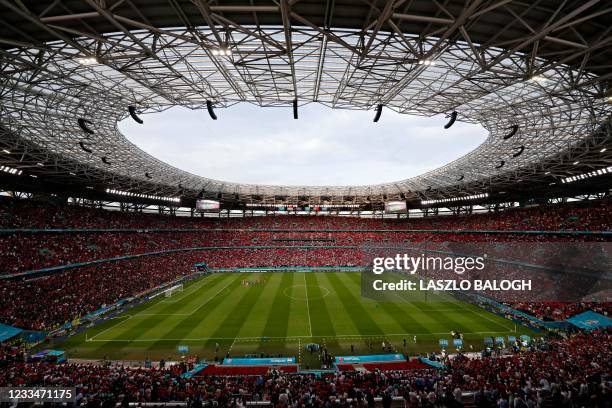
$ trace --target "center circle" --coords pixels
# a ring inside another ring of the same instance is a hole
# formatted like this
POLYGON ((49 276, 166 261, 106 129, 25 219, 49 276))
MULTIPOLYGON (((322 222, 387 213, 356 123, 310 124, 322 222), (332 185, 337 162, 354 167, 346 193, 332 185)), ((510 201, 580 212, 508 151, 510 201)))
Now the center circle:
POLYGON ((317 285, 321 290, 321 296, 310 296, 306 297, 306 292, 304 284, 298 284, 286 288, 283 290, 283 294, 292 300, 305 301, 308 299, 309 301, 314 300, 318 300, 322 299, 326 297, 330 294, 330 290, 323 286, 317 285), (297 287, 304 288, 303 296, 293 296, 287 292, 294 288, 299 288, 297 287))

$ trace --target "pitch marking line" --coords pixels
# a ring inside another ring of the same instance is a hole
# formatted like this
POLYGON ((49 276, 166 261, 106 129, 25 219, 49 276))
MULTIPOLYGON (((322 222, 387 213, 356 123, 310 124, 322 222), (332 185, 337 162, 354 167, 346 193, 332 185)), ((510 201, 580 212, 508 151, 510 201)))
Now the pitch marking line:
POLYGON ((231 351, 233 347, 236 342, 236 338, 234 338, 234 339, 230 346, 228 350, 228 353, 231 352, 231 351))
POLYGON ((193 315, 194 314, 200 309, 207 304, 222 292, 226 289, 233 283, 236 281, 232 279, 231 281, 203 303, 192 311, 189 315, 193 315))
POLYGON ((304 280, 304 284, 306 297, 306 302, 308 314, 308 318, 309 328, 310 337, 312 337, 312 331, 311 318, 309 306, 308 294, 306 278, 306 273, 304 273, 303 276, 304 280))
MULTIPOLYGON (((92 337, 87 341, 116 341, 115 339, 111 340, 96 340, 96 338, 110 330, 115 328, 121 324, 137 316, 160 315, 162 314, 154 314, 139 313, 135 315, 128 315, 127 314, 128 318, 108 328, 92 337)), ((179 315, 188 316, 193 314, 202 307, 208 303, 229 286, 229 285, 235 281, 232 280, 226 285, 217 292, 211 297, 206 300, 205 302, 188 314, 163 314, 164 315, 179 315)), ((128 341, 138 341, 136 340, 125 340, 128 341)), ((152 341, 148 339, 144 341, 152 341)), ((179 338, 175 340, 180 340, 179 338)))
MULTIPOLYGON (((514 331, 506 326, 486 316, 486 314, 491 312, 476 306, 477 310, 473 310, 463 305, 464 302, 454 298, 450 301, 461 309, 468 312, 476 314, 478 316, 488 320, 498 326, 500 326, 508 330, 508 332, 516 332, 516 325, 514 331), (484 314, 480 313, 484 311, 484 314)), ((502 333, 500 332, 475 332, 476 334, 502 333)), ((393 292, 393 294, 401 298, 397 292, 393 292)), ((442 293, 434 292, 434 294, 439 295, 444 294, 442 293)), ((435 310, 431 310, 431 312, 438 312, 435 310)), ((458 311, 456 310, 448 310, 451 311, 458 311)), ((425 309, 420 311, 426 311, 425 309)))
MULTIPOLYGON (((386 334, 364 335, 345 335, 323 336, 306 336, 270 337, 262 336, 252 337, 214 337, 192 338, 172 338, 150 339, 117 339, 105 340, 101 339, 97 340, 91 339, 88 341, 109 342, 147 342, 170 341, 190 341, 231 340, 241 342, 261 342, 263 337, 269 340, 297 340, 315 338, 343 340, 378 339, 385 339, 389 341, 388 337, 409 336, 416 335, 421 336, 450 335, 450 332, 428 332, 426 333, 406 333, 386 334)), ((502 334, 509 333, 509 331, 484 331, 480 332, 463 332, 463 334, 502 334)))
MULTIPOLYGON (((95 338, 105 333, 110 330, 115 328, 119 326, 119 325, 128 321, 132 318, 132 315, 126 315, 127 318, 115 324, 110 326, 110 327, 95 335, 88 339, 87 341, 96 341, 95 338)), ((115 317, 111 319, 119 319, 124 317, 115 317)))
MULTIPOLYGON (((283 295, 284 295, 290 299, 298 301, 305 301, 306 299, 307 298, 302 298, 289 295, 287 292, 289 289, 305 287, 305 285, 299 284, 288 287, 286 287, 283 291, 283 295)), ((325 292, 326 293, 319 298, 312 299, 314 300, 318 300, 322 299, 326 297, 330 294, 330 290, 324 286, 318 285, 319 288, 325 291, 325 292)))
POLYGON ((203 303, 196 307, 192 312, 188 313, 138 313, 134 315, 134 317, 147 316, 191 316, 217 296, 222 292, 229 287, 229 285, 234 281, 230 281, 227 285, 222 288, 203 303))
MULTIPOLYGON (((487 316, 488 313, 492 313, 482 308, 474 309, 474 310, 465 306, 464 306, 462 302, 457 303, 457 305, 465 311, 474 313, 479 317, 483 318, 493 323, 498 326, 500 326, 506 329, 510 332, 513 332, 512 328, 507 327, 506 325, 498 322, 487 316)), ((468 304, 470 303, 465 303, 468 304)))
POLYGON ((188 316, 192 314, 190 313, 139 313, 135 315, 134 316, 134 317, 147 316, 188 316))
POLYGON ((209 280, 204 278, 202 282, 200 284, 188 287, 186 290, 184 290, 182 294, 176 297, 175 296, 173 300, 165 299, 160 301, 160 303, 176 303, 181 301, 185 298, 195 293, 209 282, 211 281, 209 280), (190 290, 193 289, 193 291, 190 290))

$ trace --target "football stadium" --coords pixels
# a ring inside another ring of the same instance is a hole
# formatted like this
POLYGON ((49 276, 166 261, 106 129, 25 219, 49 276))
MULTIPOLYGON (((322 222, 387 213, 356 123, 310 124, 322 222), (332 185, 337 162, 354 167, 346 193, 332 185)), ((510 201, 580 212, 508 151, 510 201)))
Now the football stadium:
POLYGON ((531 1, 505 0, 0 0, 0 406, 177 407, 612 407, 612 0, 531 1))

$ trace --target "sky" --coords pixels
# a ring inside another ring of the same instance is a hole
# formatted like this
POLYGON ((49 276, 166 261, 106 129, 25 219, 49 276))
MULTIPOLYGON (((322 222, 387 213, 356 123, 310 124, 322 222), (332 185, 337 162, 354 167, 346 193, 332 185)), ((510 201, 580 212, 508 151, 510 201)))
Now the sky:
POLYGON ((245 102, 225 109, 214 109, 219 120, 213 121, 205 110, 192 110, 182 107, 174 107, 163 112, 141 115, 145 124, 139 125, 129 117, 118 124, 120 131, 133 143, 148 153, 176 167, 198 175, 230 182, 278 185, 362 185, 397 181, 421 174, 454 160, 474 149, 486 139, 487 133, 481 126, 457 122, 447 131, 443 127, 448 120, 442 115, 429 118, 399 114, 384 108, 380 122, 373 123, 374 111, 364 111, 333 109, 314 103, 299 107, 299 120, 293 120, 291 108, 262 108, 245 102))

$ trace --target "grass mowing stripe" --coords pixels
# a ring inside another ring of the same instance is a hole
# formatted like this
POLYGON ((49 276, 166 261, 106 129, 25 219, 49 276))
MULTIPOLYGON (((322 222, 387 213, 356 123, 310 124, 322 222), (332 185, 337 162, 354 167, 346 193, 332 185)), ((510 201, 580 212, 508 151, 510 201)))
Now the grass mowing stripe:
POLYGON ((214 294, 215 289, 221 286, 226 279, 226 277, 218 275, 211 277, 207 284, 202 284, 189 289, 182 294, 176 296, 183 296, 176 302, 171 302, 162 300, 158 301, 154 300, 155 303, 149 308, 133 315, 138 318, 145 316, 161 316, 165 315, 170 316, 184 316, 192 314, 199 306, 206 302, 209 294, 214 294))
POLYGON ((505 330, 511 332, 513 329, 513 327, 507 326, 501 322, 507 323, 509 322, 505 319, 487 311, 475 305, 469 304, 470 303, 461 302, 459 305, 460 308, 473 316, 472 320, 474 321, 474 324, 485 326, 492 330, 502 331, 505 330), (490 323, 487 324, 483 321, 485 320, 490 323))
MULTIPOLYGON (((185 286, 185 291, 168 299, 159 297, 129 310, 117 318, 105 322, 86 332, 92 341, 85 341, 85 334, 77 334, 61 344, 73 357, 96 358, 107 357, 113 359, 178 358, 176 344, 184 344, 190 347, 189 353, 207 357, 214 357, 214 343, 220 342, 219 358, 233 344, 231 352, 236 355, 247 353, 279 354, 300 356, 304 366, 316 367, 320 365, 316 353, 311 354, 304 350, 304 345, 310 342, 326 345, 333 355, 348 354, 350 345, 355 345, 354 354, 381 352, 379 347, 369 350, 366 343, 391 339, 401 349, 401 339, 408 333, 418 334, 418 341, 415 345, 410 334, 408 351, 421 353, 439 350, 437 338, 448 338, 451 330, 464 331, 466 343, 481 348, 485 336, 511 334, 510 325, 503 317, 492 315, 476 306, 458 301, 444 294, 440 295, 429 294, 427 301, 415 301, 407 296, 391 295, 386 302, 360 298, 360 273, 340 273, 290 272, 264 275, 270 276, 263 284, 247 287, 240 286, 240 280, 262 275, 244 273, 211 275, 185 286), (309 338, 308 310, 310 314, 313 338, 309 338), (270 340, 262 342, 262 336, 267 336, 270 340)), ((527 328, 519 327, 517 334, 533 334, 527 328)))
MULTIPOLYGON (((104 342, 99 342, 97 336, 104 333, 103 340, 114 340, 126 334, 130 340, 138 336, 133 333, 138 333, 139 337, 147 328, 155 327, 163 324, 167 320, 172 320, 172 316, 164 316, 162 317, 154 315, 143 319, 131 319, 122 326, 110 327, 110 330, 105 330, 89 338, 96 339, 95 343, 91 342, 88 344, 95 344, 91 349, 92 354, 105 356, 109 354, 113 356, 121 355, 129 347, 129 343, 116 343, 112 341, 104 342)), ((151 303, 143 305, 142 310, 140 306, 135 308, 132 312, 136 315, 141 312, 147 312, 161 303, 159 298, 151 303)), ((167 304, 159 311, 168 313, 178 307, 172 304, 167 304)), ((204 293, 213 286, 204 285, 204 293)), ((210 282, 217 283, 221 279, 215 279, 210 282)), ((202 279, 208 280, 208 276, 202 279)), ((131 316, 128 311, 127 316, 131 316)), ((201 286, 198 291, 202 290, 201 286)))
POLYGON ((380 328, 367 311, 358 297, 357 297, 348 289, 339 274, 330 273, 328 277, 331 284, 334 288, 338 296, 344 307, 347 316, 349 317, 360 334, 365 335, 383 335, 384 331, 380 328))
POLYGON ((470 314, 463 313, 466 311, 456 302, 460 302, 453 298, 447 300, 445 293, 442 302, 435 300, 425 302, 418 302, 412 305, 431 321, 430 331, 437 332, 441 332, 446 328, 449 332, 452 330, 462 332, 491 331, 490 327, 486 325, 476 328, 473 326, 474 322, 470 314), (437 303, 442 303, 443 307, 438 307, 434 305, 437 303), (446 307, 447 303, 453 306, 450 310, 446 307))
MULTIPOLYGON (((257 273, 257 277, 260 278, 258 285, 263 287, 265 284, 263 295, 259 297, 257 301, 248 312, 251 317, 248 320, 248 324, 244 325, 236 336, 238 338, 258 337, 264 334, 266 324, 268 324, 268 319, 272 306, 274 294, 281 288, 283 274, 277 273, 265 273, 257 273)), ((241 288, 240 291, 252 292, 252 288, 241 288)))
MULTIPOLYGON (((383 311, 391 316, 402 329, 406 333, 426 333, 431 331, 431 328, 421 323, 420 319, 413 317, 413 313, 409 312, 408 308, 402 307, 402 303, 390 302, 380 302, 379 304, 383 311)), ((416 316, 421 317, 421 314, 416 316)))
POLYGON ((475 331, 473 327, 470 327, 470 316, 462 313, 463 312, 459 309, 455 312, 440 312, 436 311, 428 312, 428 315, 435 321, 439 323, 443 327, 449 328, 454 331, 463 332, 468 332, 475 331))
MULTIPOLYGON (((414 313, 411 313, 408 305, 412 302, 402 297, 393 291, 391 299, 395 298, 398 300, 393 302, 389 301, 382 301, 378 302, 372 301, 367 303, 375 303, 383 310, 375 312, 384 315, 381 312, 392 318, 395 324, 400 330, 386 331, 388 333, 402 332, 407 333, 424 333, 429 332, 432 330, 419 322, 421 321, 413 317, 414 313)), ((357 290, 361 290, 361 283, 360 274, 355 273, 350 276, 350 280, 357 290), (358 275, 356 277, 352 275, 358 275)))
MULTIPOLYGON (((357 294, 356 296, 347 285, 356 285, 347 274, 327 274, 326 277, 337 295, 338 305, 336 311, 339 318, 346 321, 342 330, 338 332, 339 337, 338 342, 343 346, 339 353, 342 354, 354 354, 355 352, 363 354, 371 354, 374 350, 379 351, 377 344, 382 341, 389 342, 385 332, 376 322, 367 309, 371 309, 373 313, 376 304, 369 302, 369 307, 364 304, 357 294)), ((392 325, 392 320, 389 319, 392 325)))
MULTIPOLYGON (((338 347, 338 341, 334 338, 325 338, 325 336, 335 336, 336 334, 333 322, 329 312, 330 310, 327 300, 327 298, 322 291, 319 282, 319 278, 320 274, 302 272, 309 288, 309 294, 312 299, 318 299, 311 306, 313 336, 317 342, 319 342, 331 347, 333 346, 338 347)), ((336 296, 335 292, 332 296, 336 296)))
MULTIPOLYGON (((473 311, 465 307, 463 302, 457 300, 449 294, 441 293, 432 294, 426 297, 431 300, 411 302, 401 296, 395 292, 391 293, 396 296, 401 303, 406 303, 408 307, 417 310, 424 319, 432 318, 430 322, 438 326, 432 330, 431 326, 429 331, 437 332, 450 325, 455 330, 461 332, 498 330, 501 328, 496 324, 493 326, 473 318, 473 311), (447 304, 453 305, 454 310, 445 309, 447 304), (438 307, 437 303, 441 303, 442 308, 438 307)), ((421 298, 426 294, 416 292, 417 298, 421 298)), ((398 274, 395 278, 399 279, 403 279, 406 277, 398 274)))
MULTIPOLYGON (((251 313, 253 306, 258 300, 266 288, 266 284, 258 284, 253 286, 244 287, 244 294, 234 305, 230 310, 225 310, 225 317, 217 327, 217 328, 210 337, 217 337, 236 338, 244 324, 251 319, 260 319, 264 317, 260 316, 252 316, 251 313)), ((206 346, 211 346, 214 341, 210 340, 206 342, 206 346)), ((254 276, 261 276, 258 274, 249 274, 248 279, 254 276)))
POLYGON ((180 339, 190 338, 192 333, 197 325, 203 318, 202 314, 210 315, 214 314, 216 310, 220 309, 222 304, 225 299, 224 293, 231 293, 240 280, 241 276, 233 276, 229 275, 221 282, 219 290, 215 291, 213 295, 207 298, 204 302, 199 304, 190 316, 175 316, 173 321, 174 325, 165 327, 163 334, 146 336, 160 339, 148 347, 149 351, 157 348, 161 348, 169 350, 174 350, 183 340, 180 339), (206 306, 206 313, 201 311, 206 306), (178 339, 180 340, 168 340, 168 338, 178 339))
MULTIPOLYGON (((127 311, 126 313, 118 317, 122 319, 125 316, 145 316, 168 315, 175 314, 170 312, 176 310, 177 306, 166 303, 163 303, 162 298, 157 298, 127 311), (160 313, 154 313, 155 308, 161 305, 164 307, 158 311, 160 313)), ((111 330, 116 331, 117 329, 113 326, 118 326, 124 322, 119 322, 101 331, 93 330, 97 333, 90 333, 89 339, 94 339, 111 330)), ((199 286, 190 285, 190 288, 197 287, 198 291, 203 285, 197 285, 199 286)), ((216 280, 210 280, 206 277, 201 279, 204 281, 213 282, 216 280)), ((130 323, 135 324, 136 320, 130 323)))
POLYGON ((277 337, 288 336, 288 332, 291 307, 291 299, 286 295, 285 291, 290 290, 294 280, 294 274, 282 274, 281 283, 275 292, 269 314, 267 317, 265 326, 263 330, 263 335, 269 337, 277 337))
MULTIPOLYGON (((151 316, 145 319, 136 327, 128 333, 130 339, 138 339, 147 338, 164 339, 164 337, 177 338, 185 337, 193 323, 193 315, 185 316, 151 316)), ((215 281, 215 285, 196 292, 192 295, 194 299, 190 299, 188 304, 197 309, 216 302, 231 283, 236 280, 229 276, 225 276, 215 281)), ((164 341, 160 340, 153 343, 146 347, 146 351, 154 351, 158 349, 170 352, 176 351, 174 347, 180 341, 164 341)), ((132 346, 128 342, 124 347, 128 348, 132 346)), ((177 306, 170 304, 168 307, 172 308, 177 306)))
MULTIPOLYGON (((285 290, 284 293, 290 300, 290 318, 287 329, 287 336, 302 336, 306 339, 309 335, 310 331, 307 317, 308 313, 305 300, 306 296, 306 288, 303 282, 306 275, 297 274, 293 274, 293 280, 290 287, 285 290)), ((309 297, 311 301, 313 297, 312 292, 309 289, 309 297)))
MULTIPOLYGON (((439 312, 430 306, 428 311, 423 305, 430 302, 411 302, 407 299, 402 297, 395 292, 391 293, 398 299, 398 302, 379 302, 380 306, 391 316, 395 318, 396 322, 408 333, 415 333, 438 332, 448 327, 452 327, 456 330, 466 332, 471 330, 469 324, 464 324, 466 320, 471 320, 469 316, 462 316, 460 313, 461 309, 456 307, 454 311, 450 311, 439 312), (425 327, 420 321, 431 319, 430 322, 439 326, 432 330, 431 323, 425 327), (408 308, 415 308, 420 311, 417 314, 408 312, 408 308), (413 318, 412 315, 418 316, 419 318, 413 318)), ((351 281, 356 284, 356 279, 352 278, 351 281)), ((485 329, 490 330, 487 325, 485 329)), ((437 302, 434 299, 433 303, 437 302)))
MULTIPOLYGON (((191 311, 197 306, 208 300, 208 296, 213 296, 221 290, 226 284, 225 278, 215 280, 213 285, 208 286, 204 286, 192 294, 192 298, 180 305, 166 303, 161 309, 153 311, 149 309, 145 309, 142 314, 138 313, 133 314, 136 318, 132 319, 134 323, 126 328, 127 339, 131 339, 143 335, 148 330, 155 329, 156 323, 163 319, 177 317, 173 313, 184 309, 188 304, 193 308, 187 312, 191 311)), ((122 337, 121 335, 124 330, 112 332, 108 334, 113 338, 122 337)))
POLYGON ((198 282, 193 282, 184 285, 183 291, 177 294, 166 299, 164 299, 159 302, 160 304, 171 303, 177 303, 181 302, 188 297, 199 290, 205 285, 209 285, 213 282, 219 279, 218 276, 212 276, 207 279, 202 279, 198 282))

